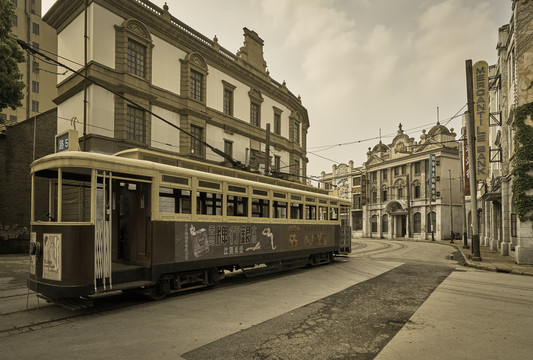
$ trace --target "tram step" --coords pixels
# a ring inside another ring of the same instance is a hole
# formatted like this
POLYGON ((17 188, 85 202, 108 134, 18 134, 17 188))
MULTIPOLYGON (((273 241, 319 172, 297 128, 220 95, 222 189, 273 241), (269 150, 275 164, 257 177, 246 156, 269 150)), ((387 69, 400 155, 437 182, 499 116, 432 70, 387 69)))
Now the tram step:
POLYGON ((139 281, 135 281, 119 283, 113 283, 111 288, 108 286, 106 286, 106 290, 101 286, 98 287, 98 289, 97 293, 102 293, 108 291, 115 291, 133 289, 147 287, 155 285, 152 281, 142 280, 139 281))
POLYGON ((68 310, 80 310, 92 307, 93 303, 92 299, 79 297, 74 298, 52 299, 46 297, 38 294, 39 297, 44 299, 49 302, 59 306, 68 310))

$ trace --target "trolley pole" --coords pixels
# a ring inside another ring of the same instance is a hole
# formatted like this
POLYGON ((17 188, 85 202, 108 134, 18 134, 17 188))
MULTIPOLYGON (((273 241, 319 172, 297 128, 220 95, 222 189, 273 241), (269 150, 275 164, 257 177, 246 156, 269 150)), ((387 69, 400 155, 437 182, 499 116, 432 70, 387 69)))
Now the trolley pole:
POLYGON ((473 85, 473 75, 472 60, 466 60, 467 99, 468 111, 467 125, 468 143, 468 151, 470 179, 471 199, 472 225, 472 260, 481 261, 480 250, 478 215, 477 212, 477 185, 475 163, 475 151, 474 116, 473 85))

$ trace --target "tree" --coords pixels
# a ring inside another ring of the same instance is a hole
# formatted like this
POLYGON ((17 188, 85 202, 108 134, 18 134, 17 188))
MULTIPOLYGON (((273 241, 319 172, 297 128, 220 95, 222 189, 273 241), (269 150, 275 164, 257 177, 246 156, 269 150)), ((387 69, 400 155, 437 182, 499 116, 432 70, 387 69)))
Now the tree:
POLYGON ((10 0, 0 0, 0 112, 5 108, 10 107, 14 110, 22 105, 21 101, 24 97, 23 90, 25 86, 18 65, 20 63, 25 62, 24 53, 18 44, 15 37, 11 32, 15 6, 10 0))

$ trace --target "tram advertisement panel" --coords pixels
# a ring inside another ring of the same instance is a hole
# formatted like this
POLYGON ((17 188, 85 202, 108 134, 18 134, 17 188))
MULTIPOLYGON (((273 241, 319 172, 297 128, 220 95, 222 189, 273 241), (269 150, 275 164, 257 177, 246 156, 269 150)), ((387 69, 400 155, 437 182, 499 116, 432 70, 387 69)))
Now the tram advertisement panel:
POLYGON ((216 223, 175 223, 175 260, 180 261, 213 258, 240 256, 265 253, 328 247, 335 245, 335 235, 334 226, 324 225, 298 225, 276 224, 238 224, 216 223))

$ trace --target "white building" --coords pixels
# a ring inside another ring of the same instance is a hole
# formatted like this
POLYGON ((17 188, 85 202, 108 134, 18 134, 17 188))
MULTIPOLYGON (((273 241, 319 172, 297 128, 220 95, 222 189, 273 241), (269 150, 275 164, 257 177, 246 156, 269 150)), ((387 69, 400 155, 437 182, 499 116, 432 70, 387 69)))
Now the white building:
POLYGON ((369 148, 363 168, 366 174, 366 204, 363 217, 363 232, 366 237, 381 238, 408 238, 442 240, 451 239, 462 230, 462 193, 460 187, 461 170, 458 145, 455 132, 438 123, 426 133, 424 129, 418 142, 404 133, 401 123, 396 136, 390 145, 385 145, 381 141, 373 149, 369 148), (435 198, 430 202, 431 190, 429 160, 430 153, 435 158, 435 198))
MULTIPOLYGON (((66 64, 104 86, 99 86, 71 72, 58 76, 58 95, 56 100, 59 118, 77 118, 81 148, 87 151, 114 153, 127 148, 138 147, 163 151, 215 163, 224 163, 225 159, 211 151, 205 142, 255 170, 264 168, 266 160, 266 130, 270 127, 269 165, 274 171, 290 174, 292 179, 302 179, 306 174, 306 138, 309 125, 307 110, 302 106, 301 99, 290 92, 285 84, 272 80, 263 57, 263 40, 253 31, 244 28, 244 46, 235 54, 221 47, 216 38, 209 39, 172 16, 167 5, 162 9, 145 0, 89 0, 87 9, 82 1, 58 0, 43 18, 57 31, 57 52, 66 64)), ((68 129, 72 125, 58 121, 58 134, 68 129)))

